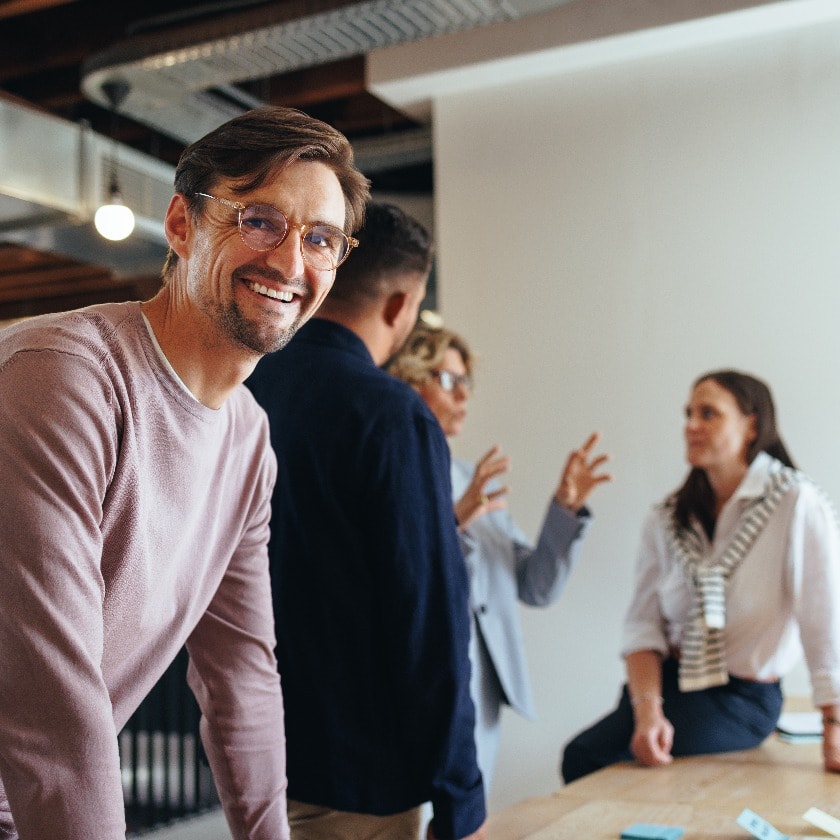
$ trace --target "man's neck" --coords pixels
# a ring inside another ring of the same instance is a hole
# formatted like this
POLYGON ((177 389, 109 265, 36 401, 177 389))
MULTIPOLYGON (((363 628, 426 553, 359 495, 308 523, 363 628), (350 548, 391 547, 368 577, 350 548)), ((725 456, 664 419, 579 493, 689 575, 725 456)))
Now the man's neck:
POLYGON ((175 372, 190 392, 199 402, 212 409, 220 408, 237 387, 250 375, 259 360, 259 355, 241 348, 213 346, 206 334, 200 328, 190 329, 189 320, 179 316, 177 304, 173 300, 169 288, 165 286, 154 298, 141 304, 141 309, 148 319, 158 344, 175 372))
POLYGON ((333 308, 327 310, 322 306, 315 317, 330 321, 341 325, 353 332, 365 345, 377 366, 384 364, 390 356, 393 337, 388 326, 375 311, 369 311, 360 315, 333 308))

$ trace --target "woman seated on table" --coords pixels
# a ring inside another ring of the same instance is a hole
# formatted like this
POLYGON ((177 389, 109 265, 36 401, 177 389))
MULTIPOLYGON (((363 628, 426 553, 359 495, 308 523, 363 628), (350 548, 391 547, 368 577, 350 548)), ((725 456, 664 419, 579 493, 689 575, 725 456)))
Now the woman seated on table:
MULTIPOLYGON (((500 736, 500 710, 505 702, 527 718, 534 716, 516 600, 534 606, 546 606, 558 598, 577 559, 578 548, 591 520, 585 504, 595 487, 611 477, 597 472, 608 456, 591 456, 599 436, 593 433, 581 449, 571 453, 550 502, 536 548, 518 528, 505 509, 508 489, 496 480, 509 469, 509 458, 495 445, 476 465, 452 458, 452 486, 454 507, 470 581, 472 694, 476 709, 476 747, 486 792, 490 789, 500 736)), ((461 433, 472 388, 472 357, 466 342, 451 330, 420 325, 416 328, 389 367, 390 372, 414 387, 426 402, 449 439, 461 433)))
POLYGON ((774 406, 768 386, 750 375, 729 370, 702 375, 694 384, 686 409, 684 430, 689 474, 681 487, 653 509, 645 523, 636 567, 635 590, 624 627, 623 652, 627 676, 617 709, 574 738, 564 749, 560 773, 567 783, 610 764, 634 758, 648 767, 669 764, 673 757, 757 747, 774 729, 783 703, 779 680, 798 662, 804 646, 816 706, 822 708, 824 769, 840 771, 840 537, 833 507, 813 482, 795 469, 776 428, 774 406))

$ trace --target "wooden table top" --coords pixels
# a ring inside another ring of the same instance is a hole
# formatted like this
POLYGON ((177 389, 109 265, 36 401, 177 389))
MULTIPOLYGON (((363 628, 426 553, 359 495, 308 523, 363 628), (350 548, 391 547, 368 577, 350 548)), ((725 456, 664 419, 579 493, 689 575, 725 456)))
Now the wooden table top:
POLYGON ((840 818, 840 775, 823 771, 820 743, 789 744, 774 735, 758 748, 745 751, 677 759, 669 766, 649 769, 630 763, 614 765, 563 787, 551 795, 523 801, 492 816, 488 822, 488 840, 617 840, 622 830, 636 822, 681 826, 686 830, 682 840, 708 838, 743 840, 752 836, 735 822, 743 810, 748 807, 788 836, 829 836, 801 819, 806 810, 813 806, 840 818))

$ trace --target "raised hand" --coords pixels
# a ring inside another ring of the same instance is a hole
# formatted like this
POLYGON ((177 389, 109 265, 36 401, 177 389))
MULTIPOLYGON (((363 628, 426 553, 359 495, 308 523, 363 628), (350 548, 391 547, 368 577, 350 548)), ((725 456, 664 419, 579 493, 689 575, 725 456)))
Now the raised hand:
POLYGON ((499 445, 495 445, 478 462, 471 482, 462 496, 454 505, 455 513, 459 528, 463 530, 479 517, 491 511, 506 508, 506 496, 510 490, 506 485, 491 492, 486 492, 486 485, 493 479, 507 472, 510 467, 510 457, 503 454, 499 445))
POLYGON ((612 480, 612 474, 597 471, 601 466, 609 460, 609 455, 603 454, 592 457, 592 452, 600 438, 600 433, 593 432, 582 447, 570 453, 567 460, 555 493, 555 500, 562 506, 576 514, 586 503, 594 489, 601 484, 612 480))

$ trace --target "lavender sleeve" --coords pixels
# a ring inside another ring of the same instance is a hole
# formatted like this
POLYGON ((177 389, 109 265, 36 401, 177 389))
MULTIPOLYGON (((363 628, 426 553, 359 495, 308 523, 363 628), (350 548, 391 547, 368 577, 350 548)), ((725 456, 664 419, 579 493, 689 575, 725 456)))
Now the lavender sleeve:
POLYGON ((271 495, 277 468, 265 428, 265 456, 260 473, 253 477, 251 498, 229 498, 229 505, 246 504, 251 509, 246 530, 212 601, 187 642, 190 659, 188 679, 202 710, 201 735, 234 840, 287 840, 285 745, 282 697, 274 652, 274 622, 267 554, 271 495))
POLYGON ((0 829, 12 830, 12 816, 21 837, 112 840, 126 836, 116 732, 109 695, 102 673, 104 584, 100 565, 102 504, 117 457, 118 439, 110 384, 93 361, 52 351, 26 351, 13 356, 0 366, 0 479, 3 497, 0 506, 0 652, 0 774, 8 801, 0 792, 0 829))

